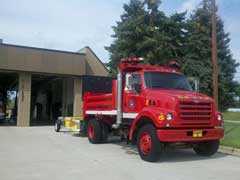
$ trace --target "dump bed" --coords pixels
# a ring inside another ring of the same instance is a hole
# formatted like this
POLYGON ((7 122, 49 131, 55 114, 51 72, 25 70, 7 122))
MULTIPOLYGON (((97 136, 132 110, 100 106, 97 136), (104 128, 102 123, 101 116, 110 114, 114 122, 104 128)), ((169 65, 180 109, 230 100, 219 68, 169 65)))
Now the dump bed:
POLYGON ((102 114, 101 111, 112 111, 116 109, 116 80, 112 80, 111 85, 112 83, 112 87, 107 91, 111 91, 110 93, 108 92, 107 93, 101 92, 93 93, 95 92, 89 92, 89 91, 84 93, 83 106, 84 112, 84 116, 86 116, 86 114, 92 114, 90 113, 85 113, 90 111, 96 114, 95 111, 99 112, 99 114, 102 114))
POLYGON ((99 93, 111 93, 112 91, 112 80, 114 80, 110 77, 96 76, 83 76, 83 96, 86 92, 99 93))

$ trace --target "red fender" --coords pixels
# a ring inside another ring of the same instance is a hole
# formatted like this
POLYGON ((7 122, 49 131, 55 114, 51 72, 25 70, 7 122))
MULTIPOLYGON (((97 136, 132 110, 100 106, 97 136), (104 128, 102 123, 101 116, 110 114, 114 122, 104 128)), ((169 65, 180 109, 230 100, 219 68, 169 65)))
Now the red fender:
POLYGON ((159 125, 156 120, 157 120, 158 116, 162 111, 159 109, 151 107, 152 108, 150 108, 146 107, 148 108, 144 108, 143 111, 142 110, 134 120, 131 125, 131 127, 129 133, 129 140, 132 140, 133 135, 137 124, 138 124, 139 121, 141 121, 142 117, 147 118, 157 127, 159 127, 159 125))
POLYGON ((136 129, 137 124, 141 121, 143 117, 148 119, 149 120, 154 124, 154 126, 158 128, 165 127, 166 124, 170 122, 164 121, 159 121, 158 119, 160 114, 163 113, 165 115, 170 112, 176 115, 174 111, 169 109, 160 108, 156 107, 145 107, 138 115, 133 121, 129 132, 129 140, 132 140, 134 132, 136 129))

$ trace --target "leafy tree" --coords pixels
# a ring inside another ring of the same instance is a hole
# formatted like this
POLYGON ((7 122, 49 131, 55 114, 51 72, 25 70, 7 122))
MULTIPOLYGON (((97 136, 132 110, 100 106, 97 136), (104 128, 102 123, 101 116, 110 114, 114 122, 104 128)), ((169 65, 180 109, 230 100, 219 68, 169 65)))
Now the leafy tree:
MULTIPOLYGON (((186 48, 186 55, 184 59, 184 63, 183 67, 184 71, 188 76, 192 76, 200 78, 200 91, 207 94, 211 96, 212 94, 212 75, 211 52, 211 0, 203 0, 201 5, 197 8, 188 21, 188 28, 186 48)), ((236 84, 233 80, 236 69, 238 65, 232 56, 229 46, 230 41, 229 34, 224 32, 224 26, 223 22, 219 16, 217 18, 217 40, 218 54, 219 76, 219 106, 221 109, 225 109, 233 104, 233 93, 231 92, 235 92, 236 84)))
MULTIPOLYGON (((108 47, 106 47, 110 54, 110 61, 108 65, 113 76, 117 73, 117 65, 121 58, 132 56, 143 57, 147 63, 154 64, 165 64, 171 59, 178 59, 184 72, 188 76, 197 77, 200 81, 200 91, 211 96, 212 94, 212 74, 211 51, 211 0, 203 0, 199 7, 194 11, 190 17, 186 20, 186 13, 176 13, 168 17, 158 8, 161 4, 161 0, 130 0, 129 4, 124 4, 124 12, 116 26, 113 27, 114 33, 113 37, 115 41, 108 47)), ((233 80, 234 74, 238 65, 232 56, 229 46, 230 41, 229 34, 224 31, 224 23, 218 15, 217 20, 217 37, 219 72, 219 103, 222 110, 232 105, 234 93, 231 93, 236 91, 236 84, 233 80)))
POLYGON ((237 82, 235 93, 239 98, 240 96, 240 84, 238 83, 237 82))
POLYGON ((120 59, 124 57, 133 56, 144 57, 145 61, 152 64, 164 64, 170 59, 179 57, 182 58, 184 54, 183 52, 185 41, 185 32, 182 30, 186 27, 185 20, 185 13, 177 13, 169 17, 168 17, 161 11, 158 8, 162 1, 156 0, 147 0, 143 1, 135 0, 131 0, 129 4, 125 4, 123 8, 125 12, 121 17, 121 21, 116 23, 118 25, 113 27, 114 32, 113 36, 115 40, 110 46, 105 48, 110 52, 110 61, 108 65, 110 67, 110 71, 112 75, 116 75, 116 69, 120 59))
POLYGON ((108 65, 110 69, 110 74, 115 75, 117 71, 117 63, 118 65, 120 59, 125 57, 132 56, 142 56, 141 52, 137 49, 137 44, 141 44, 143 40, 143 35, 146 28, 144 27, 146 26, 145 19, 146 12, 144 9, 144 5, 141 1, 135 0, 131 0, 129 4, 124 4, 123 9, 124 7, 124 12, 121 16, 121 21, 117 22, 117 26, 113 26, 114 33, 115 34, 111 36, 115 39, 114 42, 109 46, 111 47, 106 47, 110 54, 110 58, 111 60, 108 65))
POLYGON ((184 59, 182 63, 183 65, 183 69, 186 75, 199 78, 200 82, 200 91, 206 93, 210 95, 212 91, 211 88, 212 79, 211 78, 211 68, 212 70, 211 61, 211 31, 210 26, 211 16, 211 12, 207 10, 205 6, 200 8, 198 8, 191 16, 187 23, 187 27, 186 46, 186 52, 184 59))
POLYGON ((150 12, 157 12, 158 10, 158 8, 162 1, 160 0, 144 0, 144 2, 147 6, 148 9, 152 11, 150 12))

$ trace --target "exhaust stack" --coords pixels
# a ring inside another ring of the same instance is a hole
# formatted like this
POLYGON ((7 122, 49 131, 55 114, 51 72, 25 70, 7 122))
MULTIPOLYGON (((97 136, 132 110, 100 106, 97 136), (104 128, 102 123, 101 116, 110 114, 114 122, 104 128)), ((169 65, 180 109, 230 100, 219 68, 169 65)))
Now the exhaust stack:
POLYGON ((116 123, 111 126, 116 129, 119 128, 122 122, 122 74, 120 70, 118 70, 117 81, 117 118, 116 123))

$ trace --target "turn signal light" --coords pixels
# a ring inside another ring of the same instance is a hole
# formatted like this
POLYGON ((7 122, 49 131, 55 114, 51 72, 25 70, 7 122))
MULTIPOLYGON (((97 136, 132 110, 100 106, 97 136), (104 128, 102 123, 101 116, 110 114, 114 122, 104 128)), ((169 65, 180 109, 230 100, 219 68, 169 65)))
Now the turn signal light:
POLYGON ((145 104, 147 107, 149 105, 149 101, 150 100, 146 99, 145 104))
POLYGON ((161 121, 167 120, 166 119, 166 118, 164 114, 162 113, 160 113, 159 117, 158 115, 158 120, 161 121))

